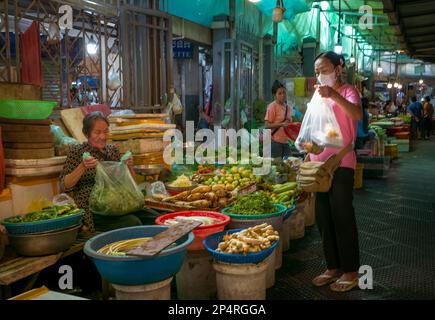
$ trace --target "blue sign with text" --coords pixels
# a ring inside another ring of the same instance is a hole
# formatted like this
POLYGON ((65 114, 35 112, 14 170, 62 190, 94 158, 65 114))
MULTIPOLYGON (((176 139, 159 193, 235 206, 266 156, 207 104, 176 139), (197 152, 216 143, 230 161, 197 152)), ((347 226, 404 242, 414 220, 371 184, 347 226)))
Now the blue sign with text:
POLYGON ((176 59, 192 59, 193 57, 193 47, 192 43, 187 41, 181 40, 173 40, 173 57, 176 59))

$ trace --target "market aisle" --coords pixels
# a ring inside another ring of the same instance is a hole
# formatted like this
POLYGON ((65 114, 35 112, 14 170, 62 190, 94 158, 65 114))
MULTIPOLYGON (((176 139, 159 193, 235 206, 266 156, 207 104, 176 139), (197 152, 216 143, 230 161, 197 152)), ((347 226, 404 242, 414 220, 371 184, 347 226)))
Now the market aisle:
POLYGON ((362 264, 369 265, 373 268, 374 290, 355 290, 342 294, 332 292, 328 287, 316 288, 311 285, 311 279, 325 269, 321 245, 317 227, 310 228, 303 239, 292 242, 292 249, 284 255, 283 268, 278 271, 276 286, 268 291, 268 299, 433 299, 435 295, 435 251, 433 247, 435 240, 435 141, 418 141, 415 152, 399 154, 400 159, 394 163, 389 171, 387 179, 366 179, 364 189, 355 192, 355 204, 359 232, 362 264))

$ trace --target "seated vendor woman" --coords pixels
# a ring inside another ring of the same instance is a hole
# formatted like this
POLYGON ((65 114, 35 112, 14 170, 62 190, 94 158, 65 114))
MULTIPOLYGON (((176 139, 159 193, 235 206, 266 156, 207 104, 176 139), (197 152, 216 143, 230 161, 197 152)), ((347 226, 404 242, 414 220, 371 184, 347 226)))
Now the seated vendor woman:
MULTIPOLYGON (((121 157, 120 153, 117 147, 107 143, 109 132, 109 122, 105 116, 100 112, 93 112, 84 117, 82 130, 88 141, 81 144, 71 146, 62 172, 60 178, 61 191, 67 193, 72 197, 79 208, 85 209, 85 215, 83 221, 83 230, 92 232, 97 231, 105 231, 142 224, 141 220, 136 215, 130 214, 122 216, 100 216, 91 212, 89 208, 89 198, 93 187, 95 183, 97 161, 114 161, 119 162, 121 157), (91 156, 83 160, 83 155, 87 151, 91 156)), ((134 178, 133 164, 133 160, 131 156, 126 162, 131 173, 134 178)))

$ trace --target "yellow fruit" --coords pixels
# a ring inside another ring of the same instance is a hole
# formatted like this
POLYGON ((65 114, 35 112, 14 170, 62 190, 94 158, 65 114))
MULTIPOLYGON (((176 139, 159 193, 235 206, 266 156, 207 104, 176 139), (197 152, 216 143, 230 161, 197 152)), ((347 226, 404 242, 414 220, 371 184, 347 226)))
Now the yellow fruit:
POLYGON ((237 167, 232 167, 231 169, 231 173, 236 174, 238 173, 238 171, 237 167))

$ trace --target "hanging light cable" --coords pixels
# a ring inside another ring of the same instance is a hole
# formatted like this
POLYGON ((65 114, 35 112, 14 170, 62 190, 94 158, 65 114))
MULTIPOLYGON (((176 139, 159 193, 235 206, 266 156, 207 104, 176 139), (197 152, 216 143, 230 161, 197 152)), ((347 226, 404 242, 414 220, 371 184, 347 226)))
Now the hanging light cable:
POLYGON ((334 52, 338 54, 342 54, 343 48, 341 42, 341 0, 339 0, 339 20, 338 31, 337 42, 334 48, 334 52))
POLYGON ((391 63, 392 55, 390 54, 389 75, 388 79, 389 78, 387 86, 388 89, 390 89, 394 86, 393 85, 391 82, 391 76, 390 78, 391 72, 391 63))

